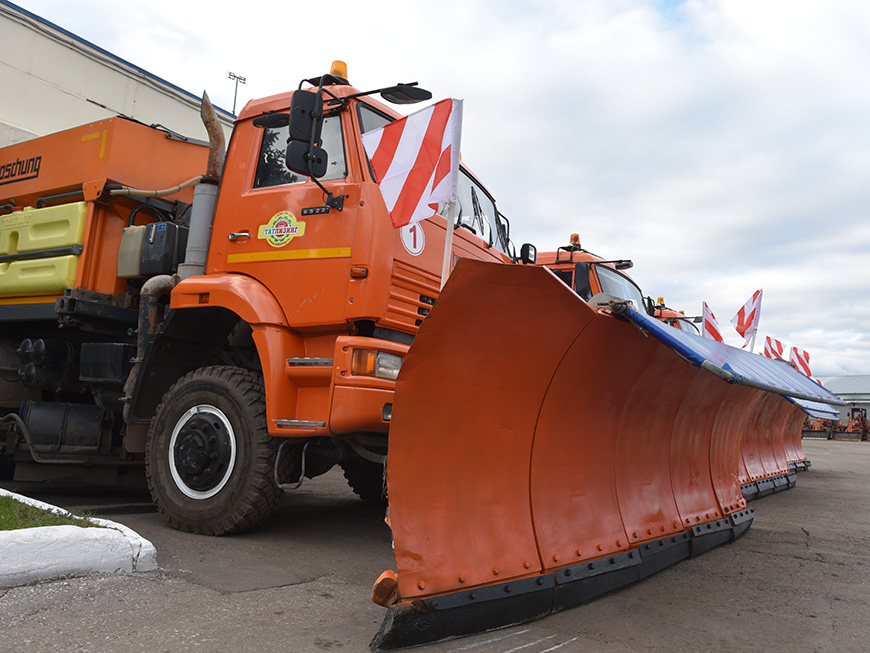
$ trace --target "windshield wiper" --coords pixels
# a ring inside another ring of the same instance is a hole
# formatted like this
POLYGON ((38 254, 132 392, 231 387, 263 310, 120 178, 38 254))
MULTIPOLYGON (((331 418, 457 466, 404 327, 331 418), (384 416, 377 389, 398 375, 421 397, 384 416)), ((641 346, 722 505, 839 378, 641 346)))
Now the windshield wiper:
MULTIPOLYGON (((485 234, 485 226, 483 223, 484 217, 477 193, 473 185, 471 188, 471 192, 475 223, 479 226, 481 235, 485 234)), ((491 233, 488 244, 487 242, 488 247, 492 247, 491 233)), ((478 233, 472 229, 472 230, 476 235, 478 233)))

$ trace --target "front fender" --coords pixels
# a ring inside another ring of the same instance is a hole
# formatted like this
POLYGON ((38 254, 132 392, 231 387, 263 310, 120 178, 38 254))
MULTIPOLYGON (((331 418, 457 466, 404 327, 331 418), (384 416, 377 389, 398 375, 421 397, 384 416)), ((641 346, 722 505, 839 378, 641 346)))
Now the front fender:
POLYGON ((190 277, 177 284, 171 294, 170 306, 172 309, 217 307, 225 308, 233 312, 250 325, 271 325, 285 327, 289 325, 279 303, 271 291, 258 281, 242 275, 222 273, 190 277))
POLYGON ((189 278, 176 285, 171 292, 170 313, 167 319, 149 340, 135 383, 127 432, 126 449, 132 452, 144 452, 147 429, 157 405, 174 381, 193 369, 209 364, 223 345, 230 330, 240 319, 251 326, 263 373, 271 432, 275 428, 273 423, 283 400, 295 406, 295 386, 285 377, 283 361, 287 356, 304 356, 302 341, 292 334, 279 303, 268 289, 256 280, 240 275, 216 274, 189 278))

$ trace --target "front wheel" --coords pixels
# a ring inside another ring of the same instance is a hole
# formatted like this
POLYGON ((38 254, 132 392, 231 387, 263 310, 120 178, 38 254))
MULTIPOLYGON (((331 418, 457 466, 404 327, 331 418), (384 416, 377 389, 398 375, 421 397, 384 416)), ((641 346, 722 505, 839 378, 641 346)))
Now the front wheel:
POLYGON ((150 492, 160 511, 172 527, 185 531, 213 535, 233 534, 251 529, 269 517, 280 497, 280 492, 272 479, 277 448, 267 429, 262 375, 240 368, 225 366, 200 368, 186 375, 173 385, 163 398, 151 423, 146 448, 146 476, 150 492))

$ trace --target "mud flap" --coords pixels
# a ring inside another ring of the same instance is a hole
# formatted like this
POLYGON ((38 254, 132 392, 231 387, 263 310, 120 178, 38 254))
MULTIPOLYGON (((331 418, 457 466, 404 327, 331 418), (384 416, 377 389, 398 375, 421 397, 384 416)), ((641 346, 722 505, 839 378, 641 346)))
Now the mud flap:
MULTIPOLYGON (((730 352, 707 351, 701 364, 685 354, 692 343, 675 346, 654 334, 657 323, 648 325, 623 304, 618 315, 589 306, 545 268, 497 265, 461 259, 407 355, 398 380, 389 440, 388 493, 398 575, 398 598, 371 646, 377 650, 414 645, 528 621, 590 600, 741 535, 753 520, 738 483, 742 438, 771 379, 731 361, 730 352)), ((825 401, 797 383, 801 398, 825 401)), ((779 388, 787 385, 788 374, 775 377, 779 388)))

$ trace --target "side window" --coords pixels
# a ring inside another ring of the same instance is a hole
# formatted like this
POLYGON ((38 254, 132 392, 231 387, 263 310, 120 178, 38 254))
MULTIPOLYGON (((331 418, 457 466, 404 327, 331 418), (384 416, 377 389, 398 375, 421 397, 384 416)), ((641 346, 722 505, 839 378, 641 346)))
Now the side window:
POLYGON ((567 285, 571 288, 573 280, 572 278, 574 276, 570 270, 566 270, 550 269, 554 274, 567 285))
POLYGON ((358 102, 358 113, 360 124, 361 133, 365 133, 381 127, 395 120, 373 109, 362 102, 358 102))
MULTIPOLYGON (((357 103, 357 109, 361 133, 365 133, 382 127, 395 120, 371 108, 362 102, 357 103)), ((373 180, 375 177, 370 161, 366 158, 368 166, 369 174, 373 180)))
MULTIPOLYGON (((307 178, 287 169, 284 162, 289 130, 287 126, 278 128, 265 128, 261 145, 254 182, 254 189, 306 182, 307 178)), ((347 169, 342 131, 341 116, 331 116, 324 119, 322 134, 323 146, 329 156, 327 174, 320 179, 324 181, 346 178, 347 169)))

